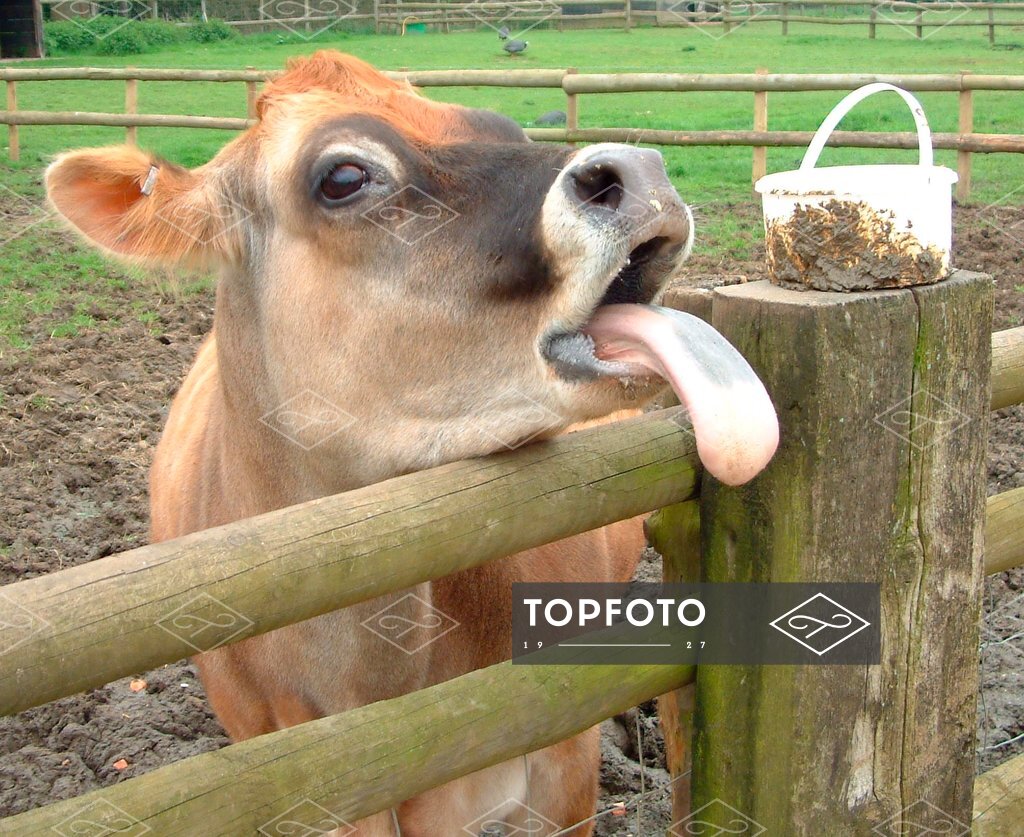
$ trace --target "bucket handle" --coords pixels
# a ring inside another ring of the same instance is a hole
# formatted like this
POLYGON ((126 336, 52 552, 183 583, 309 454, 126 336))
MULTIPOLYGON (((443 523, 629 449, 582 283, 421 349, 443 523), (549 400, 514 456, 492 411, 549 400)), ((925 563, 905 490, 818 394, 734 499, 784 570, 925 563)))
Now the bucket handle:
POLYGON ((910 108, 916 124, 919 147, 919 166, 931 168, 933 164, 933 153, 930 129, 920 102, 909 92, 892 84, 878 82, 863 86, 851 92, 834 107, 819 127, 806 151, 799 170, 806 171, 813 169, 827 141, 839 123, 855 105, 869 96, 881 91, 890 90, 898 93, 910 108))

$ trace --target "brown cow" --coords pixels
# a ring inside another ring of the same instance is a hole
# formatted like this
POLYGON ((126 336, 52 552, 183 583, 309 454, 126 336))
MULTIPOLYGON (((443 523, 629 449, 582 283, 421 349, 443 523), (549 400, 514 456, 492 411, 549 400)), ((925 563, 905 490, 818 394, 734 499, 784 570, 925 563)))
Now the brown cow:
MULTIPOLYGON (((702 456, 711 471, 734 483, 754 475, 774 447, 771 407, 748 367, 707 328, 670 320, 648 306, 691 246, 693 224, 654 151, 605 144, 583 149, 529 143, 515 123, 491 113, 431 102, 351 56, 324 51, 296 61, 258 100, 258 123, 193 172, 129 147, 77 151, 61 156, 46 173, 50 199, 75 228, 108 252, 145 262, 217 265, 220 274, 214 326, 173 406, 151 473, 152 538, 165 539, 541 437, 642 405, 670 378, 691 408, 702 456)), ((239 740, 436 684, 510 656, 510 584, 522 580, 627 580, 643 545, 640 523, 635 519, 560 542, 377 600, 203 654, 196 658, 212 705, 232 738, 239 740), (360 624, 390 604, 392 615, 425 627, 435 608, 459 626, 411 655, 360 624)), ((595 805, 599 759, 597 730, 593 729, 568 741, 456 781, 358 823, 358 834, 448 837, 485 818, 523 828, 524 805, 574 835, 589 835, 595 805)))

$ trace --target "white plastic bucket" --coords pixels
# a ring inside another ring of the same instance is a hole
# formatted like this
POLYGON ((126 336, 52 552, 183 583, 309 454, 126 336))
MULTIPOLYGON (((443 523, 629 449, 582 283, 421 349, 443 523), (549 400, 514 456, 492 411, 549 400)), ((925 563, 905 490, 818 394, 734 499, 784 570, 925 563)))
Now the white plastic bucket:
POLYGON ((754 188, 762 195, 768 265, 772 281, 785 286, 841 291, 926 284, 942 279, 949 271, 951 239, 952 185, 958 180, 955 171, 934 164, 930 129, 920 103, 909 92, 888 83, 873 83, 855 90, 838 103, 817 130, 798 170, 767 175, 758 180, 754 188), (827 140, 842 118, 858 103, 872 94, 888 90, 898 93, 911 109, 917 128, 920 162, 916 165, 879 165, 814 168, 827 140))

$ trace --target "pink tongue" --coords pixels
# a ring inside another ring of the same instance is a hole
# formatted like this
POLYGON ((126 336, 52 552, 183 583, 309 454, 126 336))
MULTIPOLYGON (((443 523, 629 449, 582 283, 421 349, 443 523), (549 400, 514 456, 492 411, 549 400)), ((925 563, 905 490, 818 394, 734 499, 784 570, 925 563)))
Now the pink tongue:
POLYGON ((617 304, 600 307, 584 330, 595 342, 597 358, 607 361, 642 365, 669 382, 688 412, 693 426, 699 456, 706 469, 719 480, 731 486, 748 482, 767 465, 777 448, 779 437, 777 417, 770 399, 763 385, 744 358, 716 331, 701 319, 675 310, 648 305, 617 304))

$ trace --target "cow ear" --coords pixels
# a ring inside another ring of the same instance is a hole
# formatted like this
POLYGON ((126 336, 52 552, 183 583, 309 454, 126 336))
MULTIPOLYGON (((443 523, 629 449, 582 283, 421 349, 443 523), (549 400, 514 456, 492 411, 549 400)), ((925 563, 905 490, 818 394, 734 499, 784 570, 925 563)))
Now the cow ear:
POLYGON ((61 155, 48 168, 45 179, 49 198, 55 208, 74 228, 100 247, 116 255, 140 261, 173 264, 206 262, 226 247, 225 233, 230 223, 200 176, 193 171, 155 159, 130 145, 100 149, 76 151, 61 155))

